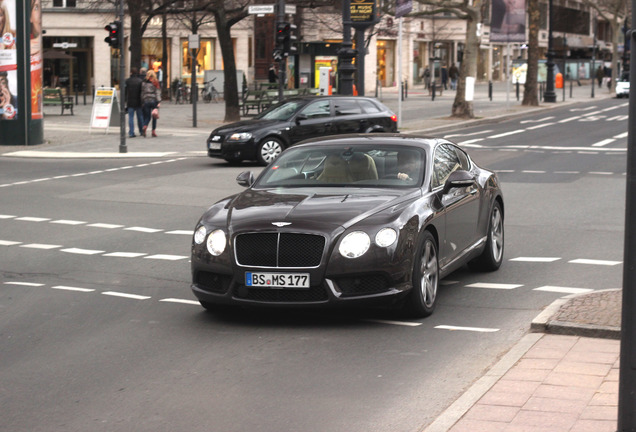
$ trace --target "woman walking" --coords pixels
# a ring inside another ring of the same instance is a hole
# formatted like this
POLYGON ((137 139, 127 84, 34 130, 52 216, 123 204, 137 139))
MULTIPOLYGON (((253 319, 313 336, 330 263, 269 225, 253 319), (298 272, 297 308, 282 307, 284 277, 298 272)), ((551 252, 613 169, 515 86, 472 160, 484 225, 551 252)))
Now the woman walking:
POLYGON ((160 105, 161 95, 160 85, 156 77, 155 71, 151 69, 147 71, 145 79, 143 82, 142 87, 141 97, 143 104, 142 113, 143 111, 143 126, 142 135, 146 137, 147 128, 152 116, 152 137, 157 137, 156 131, 156 127, 158 115, 154 116, 152 114, 154 110, 159 108, 160 105))

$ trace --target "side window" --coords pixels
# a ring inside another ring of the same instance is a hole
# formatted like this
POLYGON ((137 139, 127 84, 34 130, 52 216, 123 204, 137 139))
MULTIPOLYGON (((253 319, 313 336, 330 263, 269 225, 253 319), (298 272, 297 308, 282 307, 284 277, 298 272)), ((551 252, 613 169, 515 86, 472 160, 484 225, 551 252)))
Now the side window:
POLYGON ((353 115, 362 114, 362 110, 356 101, 351 99, 334 99, 335 108, 335 112, 336 116, 353 115))
POLYGON ((457 147, 454 147, 460 161, 461 169, 464 170, 469 171, 471 168, 471 163, 469 158, 467 154, 461 149, 457 147))
POLYGON ((451 173, 461 168, 461 162, 457 155, 453 146, 449 145, 441 145, 436 148, 435 152, 432 179, 432 188, 434 188, 442 186, 451 173))
POLYGON ((308 119, 315 118, 330 117, 330 100, 324 100, 322 101, 318 101, 310 104, 304 108, 302 110, 300 113, 306 115, 308 119))
POLYGON ((372 102, 368 100, 367 100, 362 99, 358 101, 362 108, 364 112, 369 114, 378 113, 382 110, 372 102))

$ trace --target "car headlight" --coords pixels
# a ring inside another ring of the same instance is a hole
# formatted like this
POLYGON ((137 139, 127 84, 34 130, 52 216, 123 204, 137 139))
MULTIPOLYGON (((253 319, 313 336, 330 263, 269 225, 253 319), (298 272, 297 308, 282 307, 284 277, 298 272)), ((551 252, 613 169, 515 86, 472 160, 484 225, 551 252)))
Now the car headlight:
POLYGON ((205 237, 207 233, 205 226, 201 226, 195 231, 194 236, 194 242, 197 244, 202 244, 205 239, 205 237))
POLYGON ((375 242, 378 246, 383 247, 387 247, 391 245, 396 241, 397 237, 397 232, 392 228, 387 227, 382 229, 376 234, 375 238, 375 242))
POLYGON ((252 137, 252 133, 243 132, 241 133, 234 133, 229 137, 229 141, 243 141, 248 140, 252 137))
POLYGON ((227 243, 226 235, 223 230, 217 229, 211 233, 208 237, 207 242, 207 250, 214 256, 218 256, 223 253, 226 247, 227 243))
POLYGON ((346 258, 357 258, 363 255, 370 247, 370 238, 365 232, 359 231, 354 231, 345 236, 341 242, 339 247, 339 251, 342 256, 346 258))

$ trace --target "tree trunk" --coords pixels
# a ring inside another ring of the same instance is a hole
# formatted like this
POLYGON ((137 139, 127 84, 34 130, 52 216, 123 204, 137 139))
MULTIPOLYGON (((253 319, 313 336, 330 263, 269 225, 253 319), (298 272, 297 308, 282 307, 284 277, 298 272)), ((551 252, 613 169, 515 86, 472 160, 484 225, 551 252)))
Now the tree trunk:
POLYGON ((473 101, 467 101, 465 97, 466 89, 466 77, 472 77, 476 79, 477 71, 477 65, 480 41, 480 37, 477 36, 477 23, 481 23, 481 16, 479 9, 481 4, 481 0, 476 0, 473 4, 473 11, 469 12, 466 27, 466 43, 463 57, 460 69, 460 77, 458 81, 456 94, 452 109, 452 117, 465 118, 474 118, 473 105, 473 101))
POLYGON ((538 38, 540 22, 539 0, 529 0, 527 6, 529 25, 528 55, 526 77, 522 105, 529 106, 539 106, 537 87, 538 83, 538 68, 539 46, 538 38))
POLYGON ((216 27, 223 60, 224 70, 224 78, 225 122, 232 122, 240 120, 240 116, 238 94, 238 84, 236 74, 236 65, 230 27, 223 8, 217 8, 214 12, 216 27))

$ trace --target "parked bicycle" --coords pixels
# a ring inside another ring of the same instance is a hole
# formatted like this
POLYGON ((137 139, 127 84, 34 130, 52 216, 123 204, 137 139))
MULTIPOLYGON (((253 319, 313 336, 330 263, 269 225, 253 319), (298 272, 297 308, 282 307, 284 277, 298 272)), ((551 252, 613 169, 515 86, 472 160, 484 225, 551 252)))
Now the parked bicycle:
POLYGON ((188 86, 187 86, 183 83, 184 82, 180 80, 177 82, 175 98, 175 103, 180 104, 184 103, 188 103, 190 99, 189 96, 190 91, 188 86))
POLYGON ((220 99, 220 95, 216 88, 214 87, 213 83, 216 79, 215 77, 209 81, 205 82, 203 88, 201 89, 201 93, 203 100, 207 103, 213 101, 217 104, 220 99))

